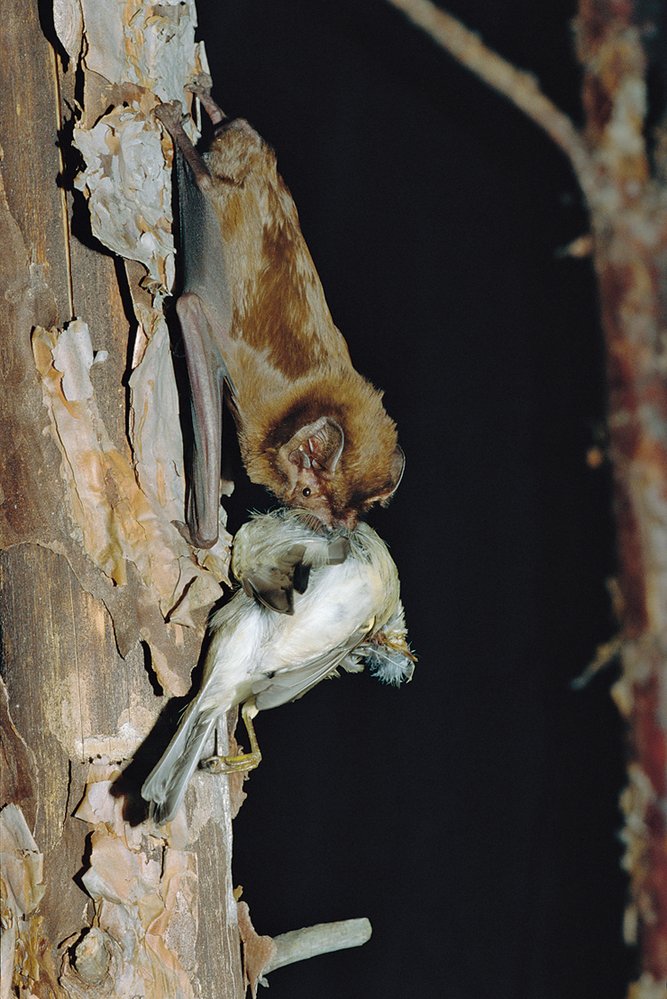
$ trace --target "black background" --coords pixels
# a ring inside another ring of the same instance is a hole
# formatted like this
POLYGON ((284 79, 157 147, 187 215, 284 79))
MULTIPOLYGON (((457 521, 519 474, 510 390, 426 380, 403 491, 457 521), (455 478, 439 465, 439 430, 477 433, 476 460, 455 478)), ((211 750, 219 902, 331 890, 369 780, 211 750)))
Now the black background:
MULTIPOLYGON (((245 786, 249 796, 235 824, 235 872, 259 932, 273 935, 311 923, 367 915, 375 931, 366 947, 291 966, 271 975, 271 999, 318 997, 553 999, 622 996, 635 961, 620 939, 626 885, 620 867, 618 796, 623 783, 623 730, 609 695, 614 667, 577 694, 568 686, 614 629, 605 580, 614 573, 608 468, 589 469, 585 455, 604 427, 603 359, 591 262, 560 257, 558 250, 587 230, 580 194, 565 159, 538 129, 459 66, 381 0, 199 0, 200 35, 206 42, 216 97, 228 113, 247 117, 275 147, 332 309, 358 368, 384 390, 409 462, 392 507, 371 516, 398 563, 411 638, 420 659, 413 684, 388 690, 364 674, 322 684, 304 699, 257 721, 265 761, 245 786)), ((573 2, 460 0, 449 7, 509 59, 537 74, 546 92, 578 120, 579 75, 572 53, 573 2)), ((271 502, 259 491, 241 484, 232 513, 271 502)))

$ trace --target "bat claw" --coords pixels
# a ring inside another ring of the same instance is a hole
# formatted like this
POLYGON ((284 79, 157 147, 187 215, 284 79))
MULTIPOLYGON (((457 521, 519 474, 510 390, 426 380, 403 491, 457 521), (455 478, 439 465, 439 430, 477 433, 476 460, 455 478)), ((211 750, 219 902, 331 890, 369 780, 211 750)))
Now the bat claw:
POLYGON ((179 101, 172 101, 158 104, 154 110, 154 114, 157 119, 163 123, 168 130, 181 127, 184 116, 183 108, 179 101))
POLYGON ((177 529, 179 533, 189 545, 195 547, 189 528, 184 522, 174 520, 170 523, 177 529))
POLYGON ((184 88, 188 91, 199 96, 202 94, 210 95, 213 83, 212 78, 209 73, 203 72, 196 75, 192 81, 184 88))
POLYGON ((217 126, 226 119, 226 115, 223 110, 219 107, 211 97, 212 79, 208 74, 203 73, 196 76, 192 83, 188 84, 185 89, 195 95, 199 100, 209 117, 213 126, 217 126))

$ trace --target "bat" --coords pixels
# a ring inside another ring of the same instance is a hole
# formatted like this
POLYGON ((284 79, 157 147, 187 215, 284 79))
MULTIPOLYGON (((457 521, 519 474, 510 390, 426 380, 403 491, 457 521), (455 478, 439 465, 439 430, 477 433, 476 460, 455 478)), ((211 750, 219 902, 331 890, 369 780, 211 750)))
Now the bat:
POLYGON ((193 87, 216 127, 210 147, 202 157, 184 131, 181 106, 177 103, 160 105, 155 112, 171 136, 175 152, 183 288, 175 306, 182 331, 191 398, 193 441, 186 517, 192 543, 203 548, 216 543, 218 527, 223 399, 235 420, 243 462, 252 481, 267 487, 284 505, 303 508, 329 526, 351 526, 376 503, 385 504, 394 493, 403 474, 405 457, 397 442, 396 426, 383 407, 382 394, 353 368, 345 340, 333 322, 315 266, 300 229, 296 207, 277 169, 275 154, 245 119, 227 119, 204 89, 193 87))
POLYGON ((300 697, 324 679, 336 674, 339 667, 355 673, 368 666, 372 674, 385 682, 397 685, 412 677, 415 659, 408 645, 397 569, 383 541, 369 525, 360 521, 352 531, 315 529, 299 510, 282 509, 257 516, 237 532, 233 545, 232 569, 244 581, 227 604, 213 614, 201 688, 185 712, 170 744, 142 787, 142 796, 150 805, 150 813, 158 824, 172 819, 180 804, 189 780, 199 764, 211 773, 227 773, 251 769, 262 759, 251 721, 258 711, 273 708, 300 697), (216 724, 230 707, 243 703, 243 715, 249 735, 251 751, 245 755, 201 757, 216 724), (266 571, 276 567, 286 578, 297 565, 307 564, 311 578, 304 593, 295 586, 290 596, 291 612, 276 613, 272 606, 275 579, 266 571), (259 597, 244 585, 249 576, 258 579, 259 597))

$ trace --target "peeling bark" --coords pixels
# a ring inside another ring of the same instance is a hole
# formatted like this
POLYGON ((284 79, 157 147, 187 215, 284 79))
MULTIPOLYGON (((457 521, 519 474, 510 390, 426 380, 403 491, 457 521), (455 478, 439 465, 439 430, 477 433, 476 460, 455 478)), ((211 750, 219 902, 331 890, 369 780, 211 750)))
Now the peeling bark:
POLYGON ((199 653, 206 615, 227 577, 228 535, 211 554, 191 550, 173 522, 184 517, 184 472, 177 394, 162 306, 174 276, 170 181, 159 127, 151 114, 157 100, 181 97, 185 83, 206 68, 203 49, 194 42, 195 11, 192 2, 154 6, 57 0, 53 19, 71 62, 65 70, 41 31, 36 7, 12 0, 3 14, 0 133, 4 156, 0 173, 0 283, 4 293, 0 354, 5 383, 0 399, 0 615, 2 631, 0 850, 2 854, 2 996, 240 996, 244 993, 236 903, 231 884, 231 789, 227 782, 196 779, 189 796, 190 818, 163 831, 151 830, 134 815, 128 762, 142 746, 134 767, 149 769, 152 733, 167 697, 186 693, 199 653), (88 197, 95 240, 86 235, 82 196, 71 193, 71 134, 86 160, 74 183, 88 197), (100 251, 100 241, 127 258, 125 268, 100 251))
MULTIPOLYGON (((53 36, 44 38, 35 5, 9 0, 2 21, 0 139, 5 150, 0 173, 0 282, 5 299, 0 315, 0 366, 6 381, 0 397, 0 650, 4 677, 0 682, 0 915, 5 931, 0 949, 1 997, 242 998, 276 955, 276 944, 253 931, 247 904, 238 905, 231 878, 231 823, 245 796, 241 774, 222 779, 198 772, 187 791, 187 809, 160 829, 149 823, 137 791, 164 743, 159 717, 169 697, 186 694, 199 655, 207 613, 228 581, 229 543, 221 507, 219 542, 206 553, 189 547, 178 527, 185 509, 185 482, 178 396, 163 308, 174 281, 170 162, 173 151, 152 111, 159 101, 189 100, 185 86, 207 72, 204 44, 194 42, 195 0, 170 0, 150 6, 139 0, 53 0, 53 36)), ((302 958, 338 946, 359 945, 366 937, 333 929, 299 952, 302 958)), ((233 751, 234 717, 226 734, 233 751)))
POLYGON ((42 918, 35 913, 44 893, 43 874, 43 858, 31 833, 21 810, 17 805, 10 804, 0 812, 0 855, 2 862, 0 881, 0 915, 3 931, 0 947, 0 996, 5 999, 11 994, 13 984, 21 988, 39 977, 39 951, 42 944, 42 918))

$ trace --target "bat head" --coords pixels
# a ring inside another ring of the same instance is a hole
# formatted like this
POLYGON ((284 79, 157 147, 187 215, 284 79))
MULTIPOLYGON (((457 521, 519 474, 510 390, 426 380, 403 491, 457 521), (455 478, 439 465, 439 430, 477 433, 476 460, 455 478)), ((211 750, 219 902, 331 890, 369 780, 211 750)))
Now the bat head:
POLYGON ((351 529, 355 527, 359 517, 377 503, 385 506, 398 487, 404 471, 405 457, 401 448, 396 446, 390 459, 388 476, 381 481, 375 479, 368 468, 364 470, 359 482, 352 485, 349 470, 345 466, 345 434, 339 423, 331 417, 323 417, 301 427, 278 451, 278 464, 288 484, 282 499, 289 505, 307 510, 329 527, 343 526, 351 529))
POLYGON ((345 444, 345 434, 340 424, 330 417, 323 417, 300 427, 287 442, 280 447, 277 456, 279 467, 286 479, 287 487, 284 499, 287 504, 307 510, 329 526, 333 526, 334 520, 331 507, 332 491, 336 473, 345 444))

